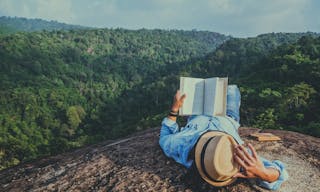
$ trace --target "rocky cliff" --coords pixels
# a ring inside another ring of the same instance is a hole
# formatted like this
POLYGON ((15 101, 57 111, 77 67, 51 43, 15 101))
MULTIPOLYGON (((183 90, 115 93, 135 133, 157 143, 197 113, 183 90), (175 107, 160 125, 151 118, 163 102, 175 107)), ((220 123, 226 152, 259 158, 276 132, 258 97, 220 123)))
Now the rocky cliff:
MULTIPOLYGON (((23 164, 0 172, 0 191, 216 191, 220 192, 229 191, 267 191, 257 186, 254 181, 239 179, 233 185, 222 188, 215 188, 210 186, 201 180, 197 173, 193 168, 188 170, 165 156, 158 144, 159 134, 160 128, 154 128, 143 132, 138 133, 124 139, 113 141, 107 141, 103 143, 79 149, 75 151, 52 157, 45 158, 32 162, 23 164)), ((281 137, 282 141, 266 142, 259 142, 250 138, 249 134, 260 130, 255 128, 240 128, 240 134, 246 142, 250 142, 256 147, 258 154, 271 160, 278 159, 286 163, 290 178, 281 188, 280 191, 320 191, 320 138, 313 137, 293 132, 274 130, 264 130, 264 132, 271 132, 281 137)))

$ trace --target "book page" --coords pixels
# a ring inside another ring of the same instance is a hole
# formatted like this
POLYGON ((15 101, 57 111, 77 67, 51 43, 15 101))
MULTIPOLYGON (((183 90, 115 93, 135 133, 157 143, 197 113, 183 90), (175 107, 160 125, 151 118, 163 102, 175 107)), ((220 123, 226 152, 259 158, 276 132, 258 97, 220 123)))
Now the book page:
POLYGON ((180 116, 181 115, 198 115, 203 113, 203 107, 204 87, 204 79, 197 78, 181 77, 180 80, 180 89, 181 95, 186 93, 186 98, 183 105, 179 111, 180 116))
POLYGON ((205 79, 205 86, 204 105, 204 114, 207 115, 212 116, 214 114, 215 100, 216 87, 217 81, 218 78, 208 78, 210 79, 205 79))
POLYGON ((228 79, 226 78, 210 78, 205 80, 205 95, 204 114, 212 116, 225 116, 226 114, 226 102, 228 79))
POLYGON ((227 88, 227 78, 219 78, 217 82, 216 89, 216 95, 215 102, 214 115, 226 116, 226 106, 227 88))

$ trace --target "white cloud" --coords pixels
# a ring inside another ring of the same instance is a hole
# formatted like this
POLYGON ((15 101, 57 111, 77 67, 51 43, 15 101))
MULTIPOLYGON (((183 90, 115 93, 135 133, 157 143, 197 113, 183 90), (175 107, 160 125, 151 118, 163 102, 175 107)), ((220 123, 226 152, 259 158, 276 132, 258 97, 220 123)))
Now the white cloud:
POLYGON ((19 12, 20 10, 15 9, 15 3, 12 2, 14 1, 6 0, 1 0, 0 2, 0 6, 1 12, 2 14, 7 15, 16 14, 16 10, 17 11, 19 12))
POLYGON ((1 11, 4 15, 24 17, 31 18, 41 18, 49 20, 57 20, 63 22, 72 22, 75 16, 72 10, 72 4, 70 0, 23 0, 25 1, 19 0, 0 0, 0 7, 1 11))
POLYGON ((71 22, 72 22, 75 16, 74 15, 72 8, 72 4, 70 0, 45 0, 47 1, 39 0, 35 0, 37 5, 35 13, 36 16, 40 16, 44 18, 53 19, 70 23, 71 22))
POLYGON ((234 14, 232 13, 236 12, 237 8, 234 3, 233 4, 231 0, 210 0, 212 1, 207 1, 208 6, 202 7, 205 9, 209 9, 206 11, 210 12, 210 10, 213 14, 217 15, 217 14, 221 15, 225 15, 234 14))
POLYGON ((90 26, 109 27, 138 28, 161 28, 194 29, 215 31, 236 36, 250 36, 268 32, 276 32, 283 31, 296 32, 309 30, 316 31, 320 30, 319 12, 315 7, 318 1, 316 0, 270 0, 266 1, 246 0, 143 0, 42 0, 0 0, 0 14, 4 15, 40 18, 90 26))
POLYGON ((241 18, 245 20, 243 24, 247 26, 251 31, 247 31, 247 33, 256 34, 271 32, 282 32, 280 31, 289 32, 300 32, 305 31, 305 18, 303 13, 310 0, 284 0, 280 1, 274 0, 270 1, 261 1, 253 6, 244 7, 244 14, 241 18))

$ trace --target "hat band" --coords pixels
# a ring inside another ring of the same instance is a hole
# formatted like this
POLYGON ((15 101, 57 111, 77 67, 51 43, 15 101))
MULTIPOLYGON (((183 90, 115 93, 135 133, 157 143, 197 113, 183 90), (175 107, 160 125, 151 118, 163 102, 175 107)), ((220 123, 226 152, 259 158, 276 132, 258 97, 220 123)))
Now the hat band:
POLYGON ((213 178, 207 173, 204 162, 204 158, 206 149, 209 143, 212 139, 216 137, 215 135, 214 137, 212 137, 209 139, 208 140, 204 145, 201 152, 201 166, 204 173, 207 177, 216 182, 224 182, 230 179, 230 178, 223 180, 217 180, 213 178))

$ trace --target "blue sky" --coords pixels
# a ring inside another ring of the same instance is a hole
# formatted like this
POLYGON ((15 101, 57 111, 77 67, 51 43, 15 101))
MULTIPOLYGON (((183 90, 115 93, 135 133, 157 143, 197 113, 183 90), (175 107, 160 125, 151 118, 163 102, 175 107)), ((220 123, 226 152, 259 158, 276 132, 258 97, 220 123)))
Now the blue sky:
POLYGON ((161 29, 177 29, 192 30, 192 29, 213 31, 236 37, 244 37, 255 36, 259 34, 273 32, 305 32, 307 31, 320 32, 320 0, 0 0, 0 16, 14 16, 30 18, 39 18, 47 20, 53 20, 66 23, 97 27, 137 29, 143 28, 152 29, 156 28, 161 29))

